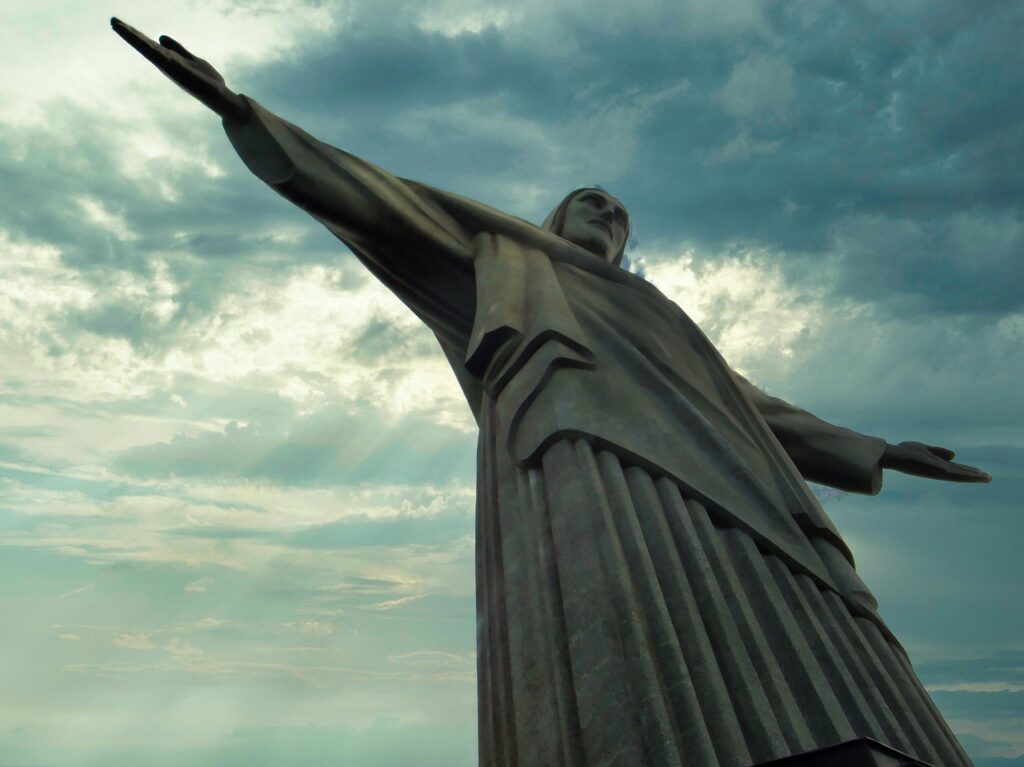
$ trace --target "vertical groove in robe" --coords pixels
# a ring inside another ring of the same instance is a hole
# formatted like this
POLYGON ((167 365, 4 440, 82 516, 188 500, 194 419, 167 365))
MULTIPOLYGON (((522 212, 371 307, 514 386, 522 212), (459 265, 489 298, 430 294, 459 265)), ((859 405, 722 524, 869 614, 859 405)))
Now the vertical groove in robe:
POLYGON ((875 625, 863 619, 857 619, 859 623, 899 686, 904 692, 904 698, 929 737, 929 741, 937 753, 936 758, 938 764, 947 765, 955 765, 961 762, 961 753, 958 746, 954 746, 955 740, 942 719, 933 716, 930 699, 909 667, 904 665, 896 654, 891 651, 883 652, 890 645, 875 625))
POLYGON ((678 647, 650 553, 644 544, 637 514, 618 459, 607 451, 592 457, 587 443, 581 442, 576 446, 588 462, 594 457, 608 503, 606 524, 620 544, 625 568, 623 572, 609 575, 622 583, 620 618, 623 618, 623 640, 628 646, 627 669, 633 683, 632 695, 645 713, 642 717, 646 757, 654 763, 679 763, 677 725, 667 704, 682 686, 692 687, 687 668, 678 647))
POLYGON ((799 753, 814 749, 816 743, 798 703, 784 677, 778 662, 758 621, 755 610, 733 562, 725 551, 722 536, 707 514, 694 514, 693 519, 702 545, 708 556, 743 639, 744 647, 752 662, 788 744, 790 753, 799 753))
POLYGON ((601 767, 610 764, 611 757, 620 758, 624 749, 637 764, 643 763, 645 746, 641 710, 631 698, 631 685, 626 658, 630 649, 624 644, 620 617, 617 611, 624 605, 623 584, 610 575, 626 567, 621 551, 609 535, 607 503, 596 467, 569 441, 561 441, 549 448, 542 460, 554 542, 562 580, 562 601, 568 628, 567 637, 579 713, 583 749, 588 766, 601 767))
POLYGON ((834 616, 846 630, 848 636, 857 649, 860 656, 882 694, 892 705, 892 711, 910 740, 911 746, 906 751, 925 761, 935 763, 936 755, 927 736, 905 701, 903 693, 862 631, 858 621, 851 613, 838 596, 829 594, 828 599, 834 616))
POLYGON ((718 657, 718 664, 725 679, 750 755, 756 764, 786 755, 788 748, 758 676, 743 646, 743 642, 707 557, 700 544, 692 516, 707 515, 702 506, 685 502, 674 484, 660 486, 675 544, 690 581, 694 586, 698 607, 718 657))
POLYGON ((515 513, 515 518, 502 525, 501 547, 505 579, 518 585, 516 599, 506 599, 507 637, 511 665, 520 670, 511 678, 517 759, 524 764, 542 763, 561 750, 563 740, 555 728, 536 731, 532 725, 537 720, 561 722, 557 698, 562 681, 554 660, 559 633, 549 607, 552 591, 558 591, 557 578, 553 578, 543 552, 548 541, 545 507, 534 502, 528 474, 512 471, 509 476, 501 476, 499 483, 499 518, 515 513), (528 707, 516 705, 515 701, 529 701, 528 707))
POLYGON ((828 600, 840 600, 840 609, 846 610, 839 596, 833 592, 821 589, 805 577, 801 583, 807 600, 812 604, 830 640, 839 651, 855 681, 857 687, 865 697, 867 704, 879 720, 884 736, 877 739, 907 753, 913 749, 911 742, 893 713, 890 703, 881 694, 861 656, 857 651, 850 636, 834 615, 828 600))
POLYGON ((511 692, 513 671, 507 640, 506 589, 504 565, 501 556, 502 535, 499 519, 502 508, 499 497, 498 476, 499 464, 494 460, 495 448, 493 433, 483 430, 482 435, 491 436, 486 442, 481 440, 484 464, 492 470, 479 472, 477 514, 477 593, 483 597, 482 611, 478 603, 478 636, 485 637, 478 642, 478 668, 485 681, 478 691, 478 704, 482 724, 479 749, 481 766, 512 767, 517 766, 515 719, 511 692))
POLYGON ((808 580, 808 576, 794 574, 779 558, 771 557, 770 565, 777 583, 794 613, 805 628, 805 636, 815 656, 830 682, 833 690, 847 718, 857 733, 868 735, 877 739, 884 737, 881 726, 852 677, 846 661, 838 653, 838 649, 829 639, 811 603, 807 599, 800 582, 808 580))
POLYGON ((744 579, 750 586, 762 625, 770 644, 774 648, 778 663, 792 690, 800 692, 811 729, 820 742, 836 743, 852 739, 856 736, 818 663, 804 637, 805 628, 794 617, 777 586, 766 561, 772 555, 764 556, 748 536, 735 528, 724 528, 722 533, 744 579))
POLYGON ((561 594, 562 589, 554 547, 550 516, 544 493, 543 474, 534 468, 529 471, 528 477, 531 506, 539 527, 538 552, 542 567, 549 576, 544 593, 546 611, 550 617, 549 636, 545 638, 551 648, 550 661, 559 731, 565 734, 560 747, 564 766, 571 767, 586 765, 581 744, 579 721, 572 681, 571 663, 565 641, 567 634, 561 594))
POLYGON ((855 617, 854 623, 876 656, 883 671, 891 680, 908 716, 916 723, 924 738, 924 752, 932 763, 943 765, 947 764, 940 745, 936 740, 936 729, 922 717, 922 708, 919 700, 904 678, 894 658, 889 644, 871 622, 863 618, 855 617))
MULTIPOLYGON (((684 698, 674 695, 677 721, 684 723, 697 719, 704 722, 714 745, 719 764, 725 767, 749 765, 751 757, 713 645, 703 621, 693 589, 681 560, 681 552, 674 542, 667 516, 673 509, 662 504, 654 481, 647 472, 634 467, 626 470, 625 475, 639 515, 646 546, 656 566, 657 576, 673 631, 674 645, 682 655, 689 671, 690 685, 684 698)), ((670 656, 663 659, 663 663, 673 662, 670 656)))
POLYGON ((872 621, 856 616, 844 599, 760 548, 745 530, 717 525, 707 509, 671 480, 623 463, 613 452, 593 449, 586 441, 560 440, 547 450, 539 467, 524 469, 514 464, 500 445, 482 441, 477 526, 481 767, 637 767, 741 767, 862 737, 874 737, 939 767, 970 766, 901 652, 872 621))
POLYGON ((927 709, 932 715, 930 719, 942 732, 941 742, 948 749, 950 758, 960 759, 964 763, 970 763, 970 759, 946 723, 931 697, 925 689, 913 670, 908 657, 901 652, 892 654, 897 665, 902 666, 911 685, 915 686, 927 709))

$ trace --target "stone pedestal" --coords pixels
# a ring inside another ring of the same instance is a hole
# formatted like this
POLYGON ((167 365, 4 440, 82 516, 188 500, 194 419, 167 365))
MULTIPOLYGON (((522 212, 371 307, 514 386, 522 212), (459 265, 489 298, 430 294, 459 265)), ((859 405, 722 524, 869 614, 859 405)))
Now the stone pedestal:
POLYGON ((756 765, 756 767, 932 767, 932 765, 921 761, 890 747, 868 738, 862 738, 834 746, 756 765))

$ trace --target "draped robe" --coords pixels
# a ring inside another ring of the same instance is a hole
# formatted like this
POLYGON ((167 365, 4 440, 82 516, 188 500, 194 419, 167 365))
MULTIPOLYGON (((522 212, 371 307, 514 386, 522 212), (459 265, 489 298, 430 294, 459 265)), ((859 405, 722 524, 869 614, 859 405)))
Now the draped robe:
POLYGON ((391 174, 318 140, 251 101, 252 113, 245 123, 224 123, 230 139, 250 171, 327 227, 431 329, 453 368, 479 426, 477 509, 478 682, 480 765, 687 765, 740 767, 869 736, 933 764, 966 765, 968 760, 929 699, 854 569, 852 555, 802 478, 858 492, 878 492, 884 441, 835 426, 763 393, 733 371, 687 315, 649 283, 539 227, 471 201, 391 174))

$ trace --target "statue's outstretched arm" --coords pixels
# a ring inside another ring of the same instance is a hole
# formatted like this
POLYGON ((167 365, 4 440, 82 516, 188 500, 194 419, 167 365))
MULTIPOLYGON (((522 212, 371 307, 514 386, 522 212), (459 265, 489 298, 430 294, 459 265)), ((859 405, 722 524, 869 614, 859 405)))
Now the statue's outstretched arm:
POLYGON ((118 19, 110 20, 113 30, 185 91, 220 115, 229 138, 247 167, 274 190, 324 224, 356 254, 380 280, 425 321, 444 344, 456 349, 464 346, 473 322, 475 296, 471 233, 450 215, 439 201, 450 196, 401 179, 361 159, 318 140, 301 129, 267 111, 256 102, 229 89, 221 75, 207 62, 193 55, 179 43, 163 35, 157 43, 118 19))
POLYGON ((275 116, 250 99, 229 89, 216 69, 165 35, 157 42, 116 18, 110 20, 113 30, 181 88, 221 116, 231 142, 251 171, 282 195, 318 219, 353 248, 362 252, 403 253, 407 258, 424 259, 422 272, 453 265, 467 267, 471 264, 471 237, 436 202, 417 193, 413 186, 352 155, 319 141, 290 123, 275 116))
POLYGON ((954 451, 917 442, 888 443, 882 439, 861 434, 826 422, 807 412, 780 399, 766 394, 737 373, 735 378, 804 477, 809 480, 852 492, 875 494, 881 489, 883 469, 892 469, 917 476, 959 482, 989 482, 992 478, 986 473, 976 468, 952 462, 954 451))
POLYGON ((113 30, 181 88, 221 116, 224 120, 244 120, 248 113, 248 108, 241 96, 228 89, 224 79, 213 66, 189 52, 178 42, 167 36, 161 36, 158 43, 115 17, 110 22, 113 30))

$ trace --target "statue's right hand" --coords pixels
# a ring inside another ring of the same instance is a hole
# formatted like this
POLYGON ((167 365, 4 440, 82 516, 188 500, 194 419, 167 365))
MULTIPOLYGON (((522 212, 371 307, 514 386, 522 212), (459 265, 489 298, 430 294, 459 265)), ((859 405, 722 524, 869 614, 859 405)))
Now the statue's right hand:
POLYGON ((161 36, 158 43, 115 17, 111 19, 111 26, 115 32, 184 90, 227 120, 244 120, 249 112, 249 107, 243 98, 226 87, 224 79, 212 65, 192 54, 179 43, 168 36, 161 36))

